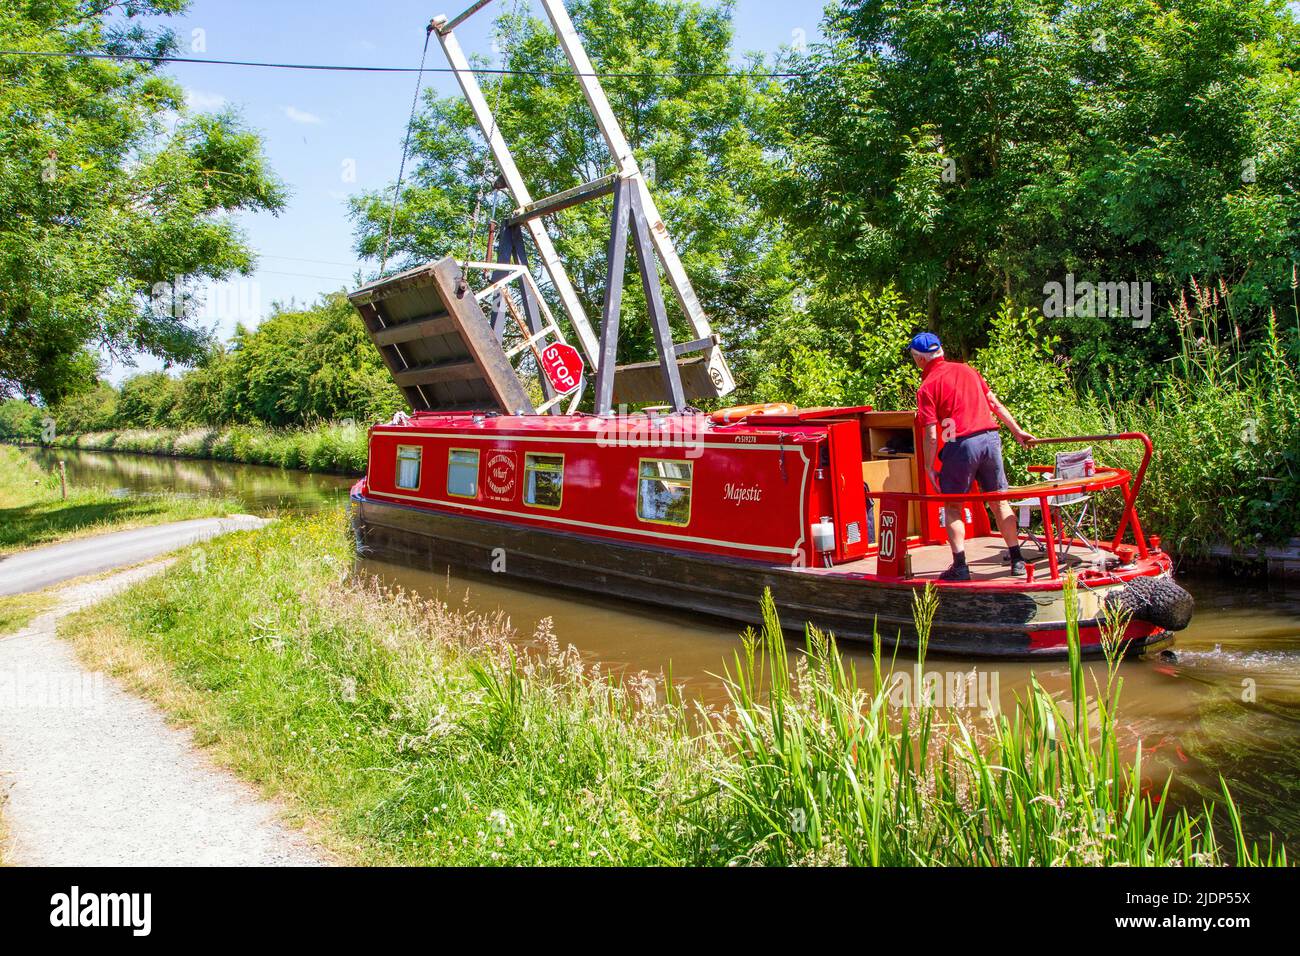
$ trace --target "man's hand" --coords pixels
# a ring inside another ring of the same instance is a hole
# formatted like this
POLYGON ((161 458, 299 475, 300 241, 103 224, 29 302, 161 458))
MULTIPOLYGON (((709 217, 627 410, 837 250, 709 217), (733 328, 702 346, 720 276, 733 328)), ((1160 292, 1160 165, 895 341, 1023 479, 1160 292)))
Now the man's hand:
POLYGON ((1036 440, 1035 436, 1021 429, 1014 429, 1013 436, 1020 446, 1025 447, 1036 440))
POLYGON ((932 486, 936 491, 940 488, 938 473, 933 467, 928 467, 926 471, 932 486))

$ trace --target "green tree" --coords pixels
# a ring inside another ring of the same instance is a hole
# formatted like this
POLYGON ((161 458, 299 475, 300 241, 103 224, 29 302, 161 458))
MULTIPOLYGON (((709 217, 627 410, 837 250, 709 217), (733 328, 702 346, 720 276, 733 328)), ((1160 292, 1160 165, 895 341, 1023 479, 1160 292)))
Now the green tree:
POLYGON ((90 389, 76 392, 50 408, 50 414, 55 420, 57 432, 61 434, 75 434, 107 430, 118 426, 118 391, 107 382, 98 379, 90 389))
POLYGON ((120 386, 117 404, 116 422, 121 426, 141 428, 161 428, 176 424, 175 412, 181 388, 177 379, 165 372, 150 372, 132 376, 124 380, 120 386))
POLYGON ((75 55, 93 51, 163 55, 175 50, 174 34, 149 19, 182 11, 184 0, 132 0, 128 3, 90 3, 73 0, 46 0, 0 7, 0 47, 37 55, 0 57, 0 393, 38 396, 51 403, 94 382, 100 348, 119 358, 145 353, 172 362, 190 362, 201 354, 206 336, 170 294, 177 277, 218 279, 251 271, 253 260, 231 215, 239 211, 282 209, 286 193, 267 167, 258 135, 243 128, 234 112, 195 115, 187 110, 180 85, 158 73, 158 63, 96 60, 75 55))
POLYGON ((226 360, 218 408, 228 408, 237 420, 280 426, 299 425, 348 417, 360 422, 372 422, 406 406, 350 304, 342 293, 324 297, 315 307, 298 312, 277 308, 256 330, 238 329, 226 360))
MULTIPOLYGON (((742 349, 767 316, 770 299, 789 292, 789 261, 775 229, 750 198, 766 171, 763 148, 779 87, 761 76, 762 61, 751 58, 741 75, 718 75, 733 69, 731 3, 709 6, 683 0, 579 0, 567 6, 596 68, 612 74, 602 81, 640 163, 653 171, 651 187, 704 307, 728 343, 742 349)), ((479 78, 533 196, 550 195, 614 171, 604 143, 548 23, 508 14, 498 22, 507 67, 532 73, 479 78)), ((449 256, 483 258, 488 219, 510 212, 490 187, 498 171, 485 161, 485 145, 468 107, 460 97, 439 98, 429 94, 416 120, 412 142, 413 159, 395 216, 389 268, 449 256)), ((611 200, 574 207, 554 217, 556 244, 589 315, 598 317, 603 296, 611 200)), ((378 259, 382 252, 393 189, 356 196, 351 204, 360 254, 378 259)), ((640 286, 631 277, 626 285, 620 360, 645 358, 653 347, 640 286)))
POLYGON ((0 440, 13 441, 34 441, 42 438, 44 411, 28 402, 20 399, 0 400, 0 440))
MULTIPOLYGON (((1003 301, 1039 309, 1045 284, 1073 273, 1079 281, 1152 281, 1158 313, 1193 276, 1231 289, 1246 335, 1261 331, 1270 306, 1291 305, 1291 272, 1300 254, 1300 29, 1281 0, 1105 0, 1079 5, 1050 0, 840 0, 827 7, 824 43, 800 62, 808 74, 789 85, 781 171, 767 195, 767 208, 787 222, 808 270, 833 289, 880 288, 890 282, 963 352, 981 344, 1003 301)), ((1098 388, 1109 384, 1119 370, 1150 385, 1178 340, 1172 320, 1137 329, 1126 319, 1079 314, 1055 323, 1079 376, 1098 388)))

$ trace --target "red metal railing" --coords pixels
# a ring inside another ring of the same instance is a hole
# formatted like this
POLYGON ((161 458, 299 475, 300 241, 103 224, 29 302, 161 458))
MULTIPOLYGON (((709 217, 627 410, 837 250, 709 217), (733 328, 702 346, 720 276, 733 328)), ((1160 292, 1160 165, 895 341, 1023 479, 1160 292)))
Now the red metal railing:
MULTIPOLYGON (((895 521, 905 520, 906 508, 895 505, 892 511, 887 512, 886 502, 957 503, 974 502, 978 505, 1005 500, 1033 498, 1039 503, 1051 579, 1060 577, 1056 532, 1053 524, 1050 499, 1066 494, 1098 491, 1120 487, 1124 496, 1124 509, 1118 528, 1110 544, 1110 550, 1115 551, 1131 525, 1138 555, 1145 559, 1150 553, 1135 507, 1153 452, 1153 443, 1144 433, 1125 432, 1121 433, 1032 439, 1030 445, 1036 445, 1112 441, 1139 441, 1145 450, 1136 474, 1120 468, 1098 467, 1093 475, 1028 493, 1022 488, 996 492, 968 492, 961 494, 929 494, 905 492, 891 492, 870 496, 882 501, 878 523, 889 512, 895 521)), ((891 548, 889 553, 882 547, 878 556, 879 573, 888 574, 884 567, 900 568, 905 546, 900 550, 891 548)), ((1045 473, 1053 471, 1050 465, 1030 466, 1030 472, 1045 473)))

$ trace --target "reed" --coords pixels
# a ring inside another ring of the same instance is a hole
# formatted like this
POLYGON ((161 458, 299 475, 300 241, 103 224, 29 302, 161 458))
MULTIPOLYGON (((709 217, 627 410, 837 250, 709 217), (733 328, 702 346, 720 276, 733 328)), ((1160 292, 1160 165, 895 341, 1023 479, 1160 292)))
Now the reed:
MULTIPOLYGON (((1156 449, 1138 507, 1146 530, 1162 536, 1166 548, 1182 556, 1198 556, 1224 544, 1247 556, 1266 545, 1288 545, 1300 524, 1300 370, 1287 338, 1300 343, 1300 306, 1291 317, 1270 315, 1249 351, 1242 346, 1228 296, 1196 286, 1193 294, 1175 309, 1181 349, 1158 391, 1147 400, 1115 400, 1084 396, 1058 402, 1045 413, 1039 431, 1045 435, 1072 435, 1134 430, 1149 434, 1156 449)), ((1140 462, 1136 449, 1117 442, 1096 449, 1099 460, 1132 469, 1140 462)), ((1122 501, 1116 493, 1096 497, 1104 522, 1117 522, 1122 501)), ((1036 456, 1008 447, 1013 470, 1036 456)))
MULTIPOLYGON (((1239 815, 1224 783, 1222 814, 1209 804, 1199 813, 1166 813, 1163 799, 1143 787, 1141 744, 1130 761, 1122 757, 1119 728, 1119 640, 1113 640, 1107 676, 1089 689, 1080 653, 1077 614, 1069 618, 1071 692, 1068 701, 1058 701, 1034 679, 1011 713, 970 720, 940 709, 924 694, 892 719, 888 689, 897 661, 884 661, 877 639, 873 654, 874 687, 864 687, 845 665, 832 637, 811 629, 791 681, 785 642, 770 595, 765 595, 762 633, 749 633, 726 678, 734 711, 716 726, 732 757, 718 783, 729 801, 722 811, 731 862, 991 866, 1076 865, 1189 865, 1286 863, 1285 852, 1251 846, 1242 834, 1239 815)), ((918 594, 914 615, 920 643, 912 686, 918 687, 937 598, 930 587, 918 594)))

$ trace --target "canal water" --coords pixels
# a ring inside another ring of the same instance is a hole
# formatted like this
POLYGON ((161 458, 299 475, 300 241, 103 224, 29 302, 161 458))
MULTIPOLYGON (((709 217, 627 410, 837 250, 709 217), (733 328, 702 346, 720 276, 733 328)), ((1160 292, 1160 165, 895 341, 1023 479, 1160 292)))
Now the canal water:
MULTIPOLYGON (((1173 772, 1172 799, 1179 805, 1199 806, 1202 799, 1219 801, 1219 773, 1227 780, 1251 834, 1261 837, 1273 832, 1292 849, 1300 848, 1300 588, 1262 580, 1187 575, 1181 579, 1198 600, 1192 626, 1178 637, 1176 660, 1126 661, 1121 711, 1124 732, 1132 744, 1142 743, 1146 779, 1158 787, 1173 772)), ((613 672, 667 674, 693 698, 716 704, 725 699, 721 676, 739 645, 736 624, 677 612, 668 607, 629 604, 510 583, 489 575, 423 572, 379 561, 359 561, 359 570, 411 591, 492 614, 505 613, 525 645, 547 618, 561 645, 572 644, 588 659, 613 672)), ((231 497, 253 514, 306 512, 345 501, 352 478, 228 463, 89 451, 28 449, 47 468, 64 459, 70 481, 135 495, 165 491, 231 497)), ((1028 664, 932 659, 926 662, 926 684, 973 715, 992 701, 1008 712, 1025 692, 1030 672, 1028 664)), ((1065 696, 1070 685, 1066 666, 1036 663, 1033 670, 1047 690, 1065 696)), ((860 648, 844 647, 862 675, 870 671, 870 655, 860 648)), ((900 703, 911 690, 910 682, 895 691, 900 703)))

